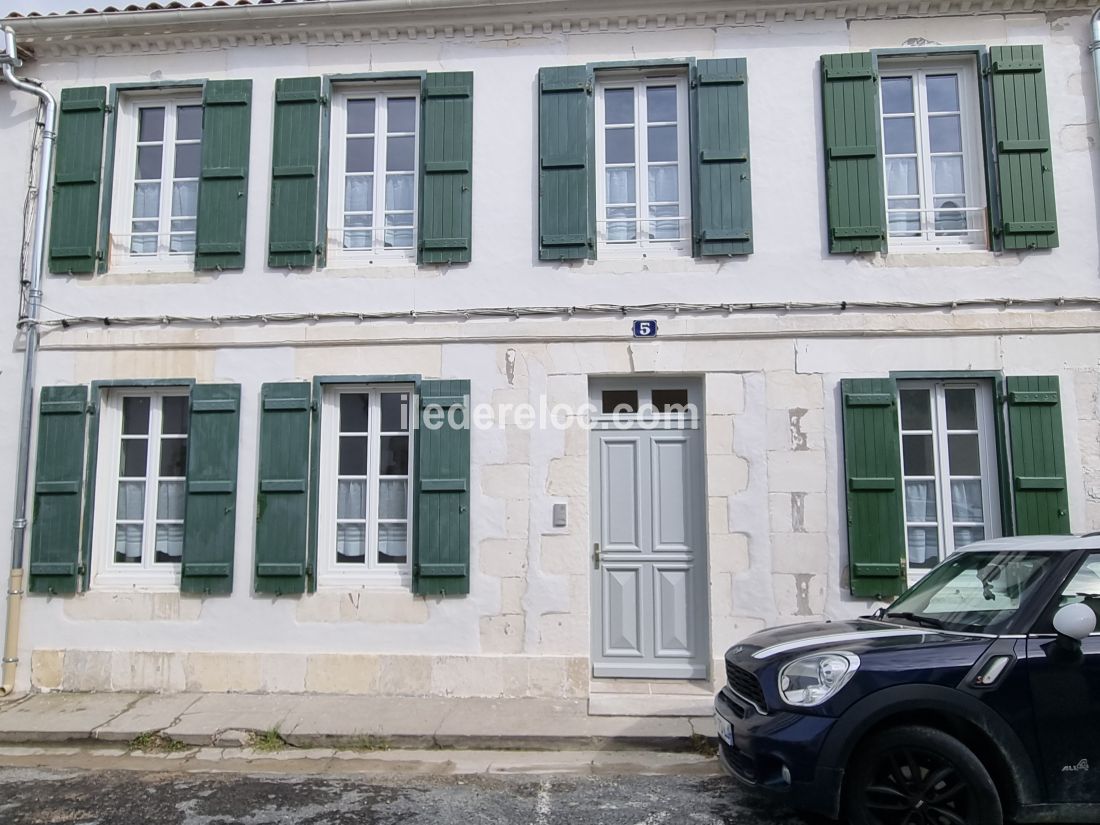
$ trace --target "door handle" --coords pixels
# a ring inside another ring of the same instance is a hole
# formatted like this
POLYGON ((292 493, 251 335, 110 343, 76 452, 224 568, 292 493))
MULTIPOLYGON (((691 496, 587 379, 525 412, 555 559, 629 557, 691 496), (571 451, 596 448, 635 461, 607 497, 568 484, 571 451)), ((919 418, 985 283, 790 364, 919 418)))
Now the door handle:
POLYGON ((600 568, 600 543, 594 543, 593 548, 593 560, 595 570, 600 568))

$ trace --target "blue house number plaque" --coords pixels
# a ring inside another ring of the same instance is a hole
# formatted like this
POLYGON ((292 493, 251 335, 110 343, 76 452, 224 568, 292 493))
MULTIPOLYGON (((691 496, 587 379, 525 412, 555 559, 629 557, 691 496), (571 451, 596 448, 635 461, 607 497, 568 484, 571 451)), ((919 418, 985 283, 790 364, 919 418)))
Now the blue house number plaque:
POLYGON ((637 320, 633 322, 633 337, 640 338, 652 338, 657 336, 658 328, 656 320, 637 320))

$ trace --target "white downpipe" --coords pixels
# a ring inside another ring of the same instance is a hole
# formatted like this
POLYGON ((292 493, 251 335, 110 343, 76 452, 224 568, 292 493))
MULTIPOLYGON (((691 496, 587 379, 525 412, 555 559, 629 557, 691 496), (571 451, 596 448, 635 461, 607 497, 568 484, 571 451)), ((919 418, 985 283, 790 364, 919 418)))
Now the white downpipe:
POLYGON ((45 236, 54 144, 56 135, 56 104, 52 95, 37 84, 15 77, 13 67, 19 64, 15 46, 15 35, 9 27, 2 29, 4 49, 0 52, 0 68, 3 80, 16 89, 36 96, 41 104, 43 131, 30 262, 30 278, 26 304, 20 321, 25 331, 26 343, 24 355, 16 488, 13 518, 11 572, 7 594, 8 598, 2 661, 0 665, 0 697, 10 695, 14 689, 16 671, 18 663, 18 646, 22 598, 24 590, 23 564, 27 527, 31 437, 36 359, 39 341, 38 316, 42 296, 41 289, 42 275, 45 263, 45 236))
POLYGON ((1090 21, 1091 40, 1088 48, 1091 55, 1094 78, 1094 91, 1096 96, 1098 121, 1100 121, 1100 7, 1093 12, 1090 21))

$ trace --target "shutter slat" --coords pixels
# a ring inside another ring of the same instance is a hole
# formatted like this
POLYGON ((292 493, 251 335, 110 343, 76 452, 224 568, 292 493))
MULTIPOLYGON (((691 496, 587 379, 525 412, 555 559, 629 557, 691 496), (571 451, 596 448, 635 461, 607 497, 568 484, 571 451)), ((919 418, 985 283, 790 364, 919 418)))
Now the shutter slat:
POLYGON ((311 413, 311 385, 307 382, 264 384, 261 390, 261 410, 259 460, 259 479, 255 555, 255 592, 278 595, 304 592, 306 588, 306 561, 308 557, 308 489, 311 413))
POLYGON ((418 432, 418 475, 415 574, 414 586, 417 593, 425 595, 461 595, 469 592, 470 495, 469 488, 470 466, 470 432, 468 419, 470 382, 466 380, 431 380, 422 382, 420 392, 422 418, 418 432), (464 410, 456 410, 455 398, 461 398, 464 410))
POLYGON ((204 88, 203 103, 202 162, 198 205, 195 270, 241 269, 245 263, 245 246, 251 113, 252 80, 207 81, 204 88))
POLYGON ((896 401, 896 387, 893 379, 847 379, 842 381, 844 451, 847 486, 847 514, 850 584, 852 594, 861 597, 887 598, 899 594, 904 588, 904 518, 901 485, 901 463, 896 401))
POLYGON ((594 190, 594 177, 590 162, 593 112, 591 75, 585 66, 543 67, 539 73, 539 260, 580 260, 595 257, 595 215, 591 213, 594 190))
POLYGON ((870 52, 821 56, 824 135, 830 253, 874 252, 886 250, 886 226, 884 186, 879 131, 878 81, 870 52))
POLYGON ((1059 400, 1059 381, 1057 376, 1013 376, 1006 379, 1010 452, 1013 472, 1015 530, 1017 535, 1066 534, 1070 533, 1061 407, 1059 400))
POLYGON ((77 591, 80 550, 83 483, 88 390, 86 386, 61 386, 42 388, 39 413, 34 495, 29 554, 30 591, 38 593, 72 593, 77 591))
POLYGON ((421 104, 421 169, 422 187, 419 207, 418 262, 428 264, 469 262, 471 257, 472 195, 472 98, 473 76, 470 72, 427 73, 423 84, 421 104))
POLYGON ((49 247, 49 272, 56 274, 82 274, 94 272, 99 255, 97 250, 98 238, 107 89, 103 87, 63 88, 58 120, 49 247))
POLYGON ((285 78, 277 80, 272 157, 272 183, 268 243, 268 264, 272 267, 310 267, 314 265, 317 251, 318 169, 320 146, 321 100, 321 77, 285 78))
POLYGON ((717 256, 744 255, 752 252, 752 217, 748 106, 747 64, 744 58, 701 60, 697 61, 692 99, 698 144, 694 174, 697 186, 693 202, 693 253, 697 256, 717 256))
POLYGON ((996 137, 997 177, 1000 205, 1002 243, 1005 249, 1053 248, 1058 246, 1053 171, 1042 46, 1000 46, 990 48, 990 85, 996 137))
POLYGON ((186 504, 182 558, 181 592, 208 594, 228 594, 232 592, 236 517, 236 497, 241 387, 236 384, 197 384, 191 389, 187 460, 186 504))

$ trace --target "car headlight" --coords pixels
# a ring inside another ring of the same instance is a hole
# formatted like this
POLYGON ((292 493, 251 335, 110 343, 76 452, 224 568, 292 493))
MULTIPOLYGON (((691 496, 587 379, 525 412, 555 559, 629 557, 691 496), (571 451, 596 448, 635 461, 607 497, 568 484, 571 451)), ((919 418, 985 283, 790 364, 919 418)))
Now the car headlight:
POLYGON ((779 672, 779 694, 788 705, 807 707, 820 705, 836 694, 848 681, 860 666, 860 657, 848 652, 827 652, 802 657, 787 664, 779 672))

